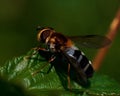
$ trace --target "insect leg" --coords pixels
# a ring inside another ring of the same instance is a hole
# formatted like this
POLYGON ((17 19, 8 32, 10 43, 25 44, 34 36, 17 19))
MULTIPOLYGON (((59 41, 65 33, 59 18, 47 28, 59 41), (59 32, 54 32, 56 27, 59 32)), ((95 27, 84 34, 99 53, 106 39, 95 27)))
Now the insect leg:
POLYGON ((38 73, 48 65, 50 63, 47 63, 39 69, 37 70, 33 73, 32 72, 32 76, 36 75, 38 73))
POLYGON ((68 88, 71 89, 70 78, 70 64, 68 64, 68 74, 67 78, 68 82, 68 88))
POLYGON ((39 50, 43 51, 47 51, 46 50, 45 48, 35 47, 36 48, 32 48, 31 50, 35 50, 36 51, 31 54, 32 55, 25 56, 25 59, 31 59, 33 55, 35 55, 39 50))
MULTIPOLYGON (((48 66, 48 64, 52 62, 55 58, 56 57, 52 55, 48 62, 49 63, 47 63, 40 68, 40 69, 36 71, 32 74, 33 76, 38 73, 47 66, 48 66)), ((54 65, 51 65, 47 72, 48 73, 49 73, 53 66, 54 65)))
MULTIPOLYGON (((53 55, 52 55, 48 62, 50 63, 55 60, 56 57, 53 55)), ((47 74, 50 72, 53 66, 53 65, 52 63, 49 69, 48 68, 47 74)))

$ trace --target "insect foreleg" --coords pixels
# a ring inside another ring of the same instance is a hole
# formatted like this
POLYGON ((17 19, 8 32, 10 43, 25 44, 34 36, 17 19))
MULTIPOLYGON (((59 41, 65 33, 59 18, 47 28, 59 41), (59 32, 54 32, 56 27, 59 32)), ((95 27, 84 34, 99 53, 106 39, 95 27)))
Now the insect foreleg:
MULTIPOLYGON (((38 73, 47 66, 48 66, 48 64, 52 62, 56 57, 52 55, 48 62, 49 63, 44 64, 40 69, 36 71, 32 74, 33 76, 38 73)), ((54 65, 51 65, 47 72, 47 75, 49 73, 53 66, 54 65)))

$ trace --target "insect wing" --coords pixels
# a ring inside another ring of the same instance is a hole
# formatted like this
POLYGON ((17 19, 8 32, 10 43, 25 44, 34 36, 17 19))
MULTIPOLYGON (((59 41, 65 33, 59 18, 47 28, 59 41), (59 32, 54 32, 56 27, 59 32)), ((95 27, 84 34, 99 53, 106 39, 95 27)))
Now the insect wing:
POLYGON ((76 71, 79 76, 80 80, 85 84, 82 85, 87 84, 88 81, 87 78, 86 74, 83 72, 82 68, 79 67, 79 69, 77 65, 80 65, 76 63, 79 63, 76 61, 77 60, 71 57, 67 54, 65 53, 67 52, 62 52, 62 53, 68 61, 70 64, 76 71))
POLYGON ((72 41, 73 39, 73 43, 74 41, 76 45, 77 44, 78 47, 82 46, 84 46, 90 48, 101 48, 106 46, 110 44, 111 42, 112 41, 108 38, 104 36, 96 35, 86 35, 84 36, 73 36, 69 37, 72 41), (81 46, 79 46, 79 45, 80 45, 81 46))

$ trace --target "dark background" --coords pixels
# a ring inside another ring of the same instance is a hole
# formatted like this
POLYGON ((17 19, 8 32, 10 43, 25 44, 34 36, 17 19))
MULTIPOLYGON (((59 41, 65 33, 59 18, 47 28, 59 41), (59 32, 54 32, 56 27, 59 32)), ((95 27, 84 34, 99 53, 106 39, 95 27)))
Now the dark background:
MULTIPOLYGON (((62 33, 66 35, 76 35, 97 34, 104 35, 108 32, 109 26, 113 19, 120 5, 120 0, 0 0, 0 64, 3 65, 6 61, 11 59, 11 58, 26 54, 29 50, 37 45, 36 34, 37 36, 36 28, 38 25, 45 26, 50 26, 56 29, 57 31, 62 33)), ((99 72, 102 74, 106 74, 120 82, 120 52, 120 48, 119 42, 120 40, 119 35, 120 35, 119 31, 106 57, 99 72)), ((82 49, 90 59, 94 58, 94 56, 96 52, 96 50, 92 49, 82 48, 82 49)))

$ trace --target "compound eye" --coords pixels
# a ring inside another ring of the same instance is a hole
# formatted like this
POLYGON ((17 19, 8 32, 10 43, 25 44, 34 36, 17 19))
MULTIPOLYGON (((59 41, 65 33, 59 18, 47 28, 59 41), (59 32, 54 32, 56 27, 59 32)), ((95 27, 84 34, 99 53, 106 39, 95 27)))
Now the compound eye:
POLYGON ((39 32, 37 36, 38 41, 44 43, 46 42, 46 40, 54 31, 52 28, 48 27, 44 27, 38 26, 37 28, 37 32, 38 30, 39 32))
POLYGON ((43 30, 45 29, 41 30, 38 34, 38 38, 37 36, 38 41, 43 42, 41 43, 45 43, 47 38, 50 36, 51 32, 51 30, 43 30))
POLYGON ((45 43, 46 39, 50 36, 51 31, 50 30, 46 30, 42 32, 40 37, 42 42, 45 43))

